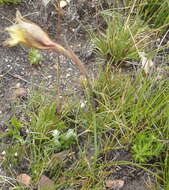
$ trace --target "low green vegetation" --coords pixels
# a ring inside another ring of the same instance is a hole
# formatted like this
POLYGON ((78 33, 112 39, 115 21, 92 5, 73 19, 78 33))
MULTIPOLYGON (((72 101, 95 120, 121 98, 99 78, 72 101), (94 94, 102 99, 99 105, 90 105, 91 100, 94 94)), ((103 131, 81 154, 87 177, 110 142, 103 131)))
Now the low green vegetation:
POLYGON ((102 15, 106 24, 106 29, 104 29, 100 33, 100 35, 96 35, 95 33, 91 33, 93 43, 95 44, 97 54, 111 63, 117 65, 125 65, 126 60, 127 61, 135 60, 139 60, 138 50, 139 52, 146 51, 147 49, 151 50, 152 41, 150 37, 152 34, 147 24, 144 24, 139 17, 137 17, 128 20, 127 16, 125 17, 121 14, 117 12, 111 11, 106 11, 102 13, 102 15))
POLYGON ((35 65, 39 64, 43 59, 43 58, 39 50, 37 49, 30 49, 28 57, 30 64, 35 65))
POLYGON ((0 0, 0 3, 11 3, 16 4, 21 2, 21 0, 0 0))
MULTIPOLYGON (((168 15, 169 4, 168 0, 137 0, 136 3, 134 3, 135 6, 134 7, 135 11, 141 16, 144 21, 148 23, 151 27, 156 28, 162 27, 162 30, 159 32, 165 32, 166 28, 167 29, 169 21, 169 13, 168 15)), ((125 6, 133 6, 133 0, 129 0, 125 2, 125 6)))
POLYGON ((136 161, 144 163, 150 160, 154 157, 158 157, 162 153, 163 147, 164 144, 155 136, 154 137, 154 133, 146 132, 142 132, 138 134, 134 142, 133 143, 132 149, 133 153, 133 156, 136 161))
MULTIPOLYGON (((39 177, 43 174, 48 173, 50 178, 57 182, 56 188, 66 187, 70 187, 72 183, 71 179, 75 179, 73 187, 79 184, 83 181, 83 188, 87 189, 103 189, 103 180, 110 175, 105 173, 104 166, 111 167, 114 165, 128 164, 134 167, 141 167, 147 171, 146 164, 150 163, 154 171, 150 173, 160 181, 162 180, 161 186, 165 186, 168 182, 166 178, 168 175, 167 165, 168 153, 167 142, 169 131, 168 125, 169 121, 168 115, 169 113, 169 88, 169 84, 167 80, 157 81, 155 77, 145 78, 141 73, 137 73, 135 80, 130 75, 124 74, 113 73, 108 71, 101 72, 99 78, 93 83, 93 91, 95 94, 95 103, 96 107, 93 107, 93 102, 91 102, 92 94, 90 90, 86 90, 85 104, 82 106, 79 102, 75 105, 64 105, 60 116, 56 114, 56 104, 52 103, 41 94, 37 94, 31 97, 25 109, 25 117, 18 119, 14 116, 9 125, 9 129, 5 135, 12 139, 12 146, 8 147, 6 151, 6 159, 2 166, 13 176, 14 170, 19 169, 25 159, 27 160, 27 170, 32 179, 34 186, 38 183, 39 177), (133 161, 125 160, 121 161, 99 160, 102 154, 107 154, 116 150, 126 150, 131 147, 128 151, 132 153, 133 161), (67 158, 53 162, 53 156, 63 151, 68 151, 67 158), (79 155, 70 162, 69 154, 70 150, 79 155), (95 150, 91 153, 86 150, 92 147, 95 150), (66 181, 61 180, 62 176, 66 177, 66 181), (69 162, 69 168, 66 167, 69 162), (91 154, 90 158, 87 154, 91 154), (162 175, 160 171, 164 171, 162 175)), ((78 188, 82 188, 81 184, 78 188)))

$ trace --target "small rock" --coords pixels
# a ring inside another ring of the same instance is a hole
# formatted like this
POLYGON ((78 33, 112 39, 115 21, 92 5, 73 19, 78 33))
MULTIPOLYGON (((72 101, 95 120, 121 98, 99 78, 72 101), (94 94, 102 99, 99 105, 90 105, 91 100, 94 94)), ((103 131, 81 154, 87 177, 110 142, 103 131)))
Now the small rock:
POLYGON ((23 97, 27 95, 27 90, 23 88, 17 88, 14 92, 14 98, 19 97, 23 97))
POLYGON ((51 89, 55 87, 53 85, 49 85, 48 88, 51 89))
POLYGON ((70 0, 65 1, 67 0, 61 0, 60 3, 60 8, 62 8, 66 7, 69 2, 70 4, 70 0))
POLYGON ((29 75, 38 75, 39 74, 36 70, 32 70, 34 71, 29 75))
POLYGON ((16 86, 16 88, 20 88, 21 84, 22 83, 18 83, 14 86, 16 86))
POLYGON ((59 70, 59 66, 55 64, 55 66, 54 64, 52 69, 59 70))
POLYGON ((124 186, 124 181, 122 180, 107 180, 106 179, 105 184, 107 188, 120 189, 124 186))
POLYGON ((66 69, 69 71, 70 71, 74 70, 71 68, 66 69))
POLYGON ((3 156, 7 153, 4 151, 2 151, 1 154, 3 156))
POLYGON ((66 79, 67 78, 71 76, 70 73, 67 73, 66 75, 66 79))
POLYGON ((18 155, 18 153, 16 151, 14 155, 16 158, 18 155))
POLYGON ((5 157, 1 155, 0 156, 0 161, 4 161, 5 159, 5 157))
POLYGON ((18 175, 16 179, 23 184, 23 185, 28 186, 30 185, 31 177, 28 175, 24 173, 19 175, 18 175))
POLYGON ((50 190, 48 189, 53 190, 55 189, 54 185, 55 186, 53 181, 46 176, 44 175, 42 175, 39 182, 38 186, 38 190, 50 190))

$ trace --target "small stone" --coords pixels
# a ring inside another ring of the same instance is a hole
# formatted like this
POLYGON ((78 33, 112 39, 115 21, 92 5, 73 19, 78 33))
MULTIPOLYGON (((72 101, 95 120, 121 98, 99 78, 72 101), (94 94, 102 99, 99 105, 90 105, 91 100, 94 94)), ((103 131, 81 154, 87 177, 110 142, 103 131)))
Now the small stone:
POLYGON ((70 77, 71 75, 68 73, 66 76, 66 78, 70 77))
POLYGON ((38 75, 39 74, 36 70, 32 70, 34 71, 29 75, 38 75))
POLYGON ((124 181, 122 180, 109 180, 111 179, 107 180, 106 179, 105 184, 107 188, 120 189, 124 186, 124 181))
POLYGON ((68 4, 69 2, 70 4, 70 0, 61 0, 60 3, 60 8, 63 8, 67 6, 68 4))
POLYGON ((86 104, 85 102, 82 102, 80 106, 81 108, 85 108, 86 104))
POLYGON ((14 92, 14 98, 21 97, 25 97, 27 94, 27 90, 23 88, 17 88, 14 92))
POLYGON ((53 85, 49 85, 48 89, 49 88, 51 89, 55 87, 53 85))
POLYGON ((24 173, 19 175, 18 175, 16 179, 21 183, 26 186, 29 186, 30 185, 31 177, 28 175, 24 173))
POLYGON ((1 153, 2 157, 3 156, 7 153, 4 151, 2 152, 1 153))
POLYGON ((38 186, 38 190, 48 190, 46 189, 50 190, 48 189, 53 190, 56 188, 54 186, 54 182, 46 176, 44 175, 42 175, 39 182, 38 186))
POLYGON ((59 66, 55 64, 54 66, 53 64, 53 69, 58 70, 59 68, 59 66))
POLYGON ((72 68, 68 68, 68 71, 72 71, 73 69, 72 68))
POLYGON ((0 155, 0 161, 4 161, 5 159, 6 158, 2 155, 0 155))
POLYGON ((17 83, 16 86, 16 88, 20 88, 21 84, 19 83, 17 83))
POLYGON ((16 151, 14 155, 16 158, 18 155, 18 153, 16 151))

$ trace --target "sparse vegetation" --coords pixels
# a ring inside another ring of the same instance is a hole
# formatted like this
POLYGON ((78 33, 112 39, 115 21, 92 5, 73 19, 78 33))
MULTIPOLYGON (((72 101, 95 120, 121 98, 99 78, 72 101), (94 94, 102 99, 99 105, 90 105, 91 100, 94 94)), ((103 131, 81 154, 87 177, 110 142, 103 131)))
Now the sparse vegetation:
POLYGON ((39 61, 40 63, 43 59, 41 54, 38 49, 30 49, 28 59, 29 57, 29 60, 30 64, 35 65, 39 64, 39 61))
MULTIPOLYGON (((168 28, 169 18, 168 11, 169 7, 169 3, 168 0, 137 0, 135 4, 135 10, 140 16, 146 22, 153 28, 157 28, 162 27, 160 31, 161 32, 166 32, 164 31, 168 28)), ((133 6, 133 0, 129 0, 125 2, 126 4, 124 5, 129 6, 133 6)))
MULTIPOLYGON (((82 108, 80 104, 74 105, 70 107, 65 106, 60 117, 56 116, 56 105, 42 102, 37 105, 28 103, 29 107, 25 107, 25 112, 28 116, 26 121, 20 121, 15 118, 12 119, 9 131, 5 134, 13 139, 13 145, 7 149, 6 161, 2 165, 12 173, 12 171, 21 165, 26 156, 28 162, 29 172, 35 185, 38 181, 39 177, 43 173, 49 172, 51 179, 57 180, 57 187, 70 187, 71 180, 64 183, 60 181, 62 175, 72 178, 76 178, 75 176, 81 176, 77 181, 78 184, 84 177, 89 183, 83 186, 87 189, 98 188, 105 177, 104 171, 99 168, 107 164, 113 165, 113 161, 102 161, 101 165, 97 163, 101 154, 106 154, 110 151, 117 149, 125 149, 131 145, 131 150, 134 159, 144 168, 146 163, 153 159, 154 171, 154 176, 159 176, 166 184, 165 173, 161 177, 159 171, 155 167, 157 163, 162 170, 166 171, 165 164, 167 157, 167 146, 166 141, 168 137, 168 112, 169 108, 167 102, 169 101, 168 82, 166 81, 157 82, 154 78, 145 79, 140 73, 134 81, 129 75, 111 73, 109 72, 101 72, 100 77, 95 82, 93 89, 96 95, 96 102, 97 106, 95 111, 91 106, 90 101, 86 101, 87 112, 82 108), (71 143, 76 143, 77 151, 81 156, 68 167, 72 168, 71 172, 64 167, 65 162, 54 162, 51 169, 48 164, 52 161, 52 156, 60 151, 67 150, 74 144, 71 143), (87 146, 91 146, 95 147, 94 151, 91 158, 90 170, 87 165, 88 160, 86 152, 87 146), (97 174, 100 169, 100 179, 94 179, 93 172, 97 174), (12 159, 15 153, 20 156, 12 159), (25 130, 25 136, 22 135, 23 129, 25 130), (74 130, 78 132, 76 137, 74 130), (81 135, 79 132, 81 129, 81 135)), ((86 95, 86 100, 90 100, 90 90, 86 95)))

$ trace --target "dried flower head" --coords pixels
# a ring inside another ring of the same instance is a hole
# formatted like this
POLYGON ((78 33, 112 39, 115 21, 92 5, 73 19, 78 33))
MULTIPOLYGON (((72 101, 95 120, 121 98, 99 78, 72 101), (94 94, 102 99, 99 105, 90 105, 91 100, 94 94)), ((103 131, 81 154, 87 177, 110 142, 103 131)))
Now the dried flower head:
POLYGON ((44 49, 51 49, 55 48, 55 44, 49 37, 46 32, 43 31, 39 26, 32 22, 22 17, 20 12, 18 10, 16 13, 16 22, 15 24, 11 26, 6 28, 5 30, 9 32, 10 38, 9 38, 3 43, 5 47, 6 46, 10 47, 15 46, 18 44, 22 44, 26 46, 31 48, 44 49))
POLYGON ((71 49, 67 50, 62 46, 55 42, 51 40, 47 33, 39 26, 36 24, 22 17, 21 13, 17 10, 16 15, 16 23, 11 26, 6 28, 5 30, 9 32, 10 38, 9 38, 2 44, 7 47, 12 47, 17 45, 20 44, 24 45, 30 48, 43 49, 49 50, 53 50, 67 57, 71 58, 74 63, 78 67, 82 74, 84 74, 86 78, 88 78, 88 74, 84 66, 77 56, 74 53, 71 49))

